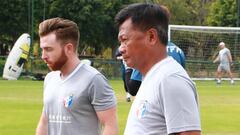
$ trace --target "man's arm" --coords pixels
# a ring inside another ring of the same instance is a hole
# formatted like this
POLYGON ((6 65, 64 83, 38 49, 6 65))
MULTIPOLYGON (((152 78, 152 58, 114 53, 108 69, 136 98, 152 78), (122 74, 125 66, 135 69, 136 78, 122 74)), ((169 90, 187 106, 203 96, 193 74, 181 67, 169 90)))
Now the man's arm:
POLYGON ((219 61, 219 56, 217 56, 217 58, 212 62, 215 63, 218 61, 219 61))
POLYGON ((103 135, 118 135, 118 127, 117 122, 116 107, 114 107, 107 110, 103 111, 99 111, 98 110, 97 115, 100 121, 103 126, 103 135))
POLYGON ((229 51, 228 55, 228 59, 230 63, 231 66, 232 64, 232 57, 230 51, 229 51))
POLYGON ((48 129, 48 124, 46 116, 45 117, 44 113, 43 111, 39 121, 36 131, 36 135, 47 135, 48 134, 47 129, 48 131, 47 127, 48 129))

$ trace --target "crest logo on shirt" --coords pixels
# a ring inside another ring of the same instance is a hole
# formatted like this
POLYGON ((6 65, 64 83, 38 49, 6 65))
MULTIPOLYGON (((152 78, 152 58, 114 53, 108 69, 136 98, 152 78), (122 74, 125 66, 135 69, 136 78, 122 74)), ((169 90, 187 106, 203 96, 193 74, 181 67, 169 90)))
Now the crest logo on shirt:
POLYGON ((141 100, 138 106, 136 111, 136 115, 138 119, 141 119, 146 116, 149 106, 149 104, 147 100, 143 100, 142 102, 141 100))
POLYGON ((64 106, 67 108, 71 108, 73 103, 73 95, 72 95, 65 97, 63 100, 64 106))

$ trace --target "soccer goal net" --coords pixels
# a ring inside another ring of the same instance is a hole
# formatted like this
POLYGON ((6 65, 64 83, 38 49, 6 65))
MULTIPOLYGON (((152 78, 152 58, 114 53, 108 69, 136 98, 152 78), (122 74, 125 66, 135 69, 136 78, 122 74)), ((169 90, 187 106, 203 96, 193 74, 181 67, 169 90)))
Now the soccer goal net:
MULTIPOLYGON (((186 56, 186 69, 192 78, 197 78, 214 79, 216 70, 219 63, 213 64, 213 60, 217 57, 219 51, 218 44, 223 41, 227 47, 231 52, 234 64, 231 68, 235 79, 240 77, 240 63, 239 65, 240 57, 240 28, 232 27, 218 27, 196 26, 174 25, 170 25, 168 35, 169 33, 169 40, 179 46, 184 52, 186 56)), ((227 77, 226 73, 223 77, 227 77)))

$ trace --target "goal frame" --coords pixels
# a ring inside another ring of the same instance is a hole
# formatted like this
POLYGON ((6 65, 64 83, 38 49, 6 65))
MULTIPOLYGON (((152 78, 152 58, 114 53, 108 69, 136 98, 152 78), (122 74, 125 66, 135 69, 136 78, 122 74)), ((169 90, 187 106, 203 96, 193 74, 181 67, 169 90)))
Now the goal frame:
MULTIPOLYGON (((207 26, 201 26, 183 25, 169 25, 168 32, 168 41, 172 41, 171 38, 172 40, 171 30, 176 30, 185 31, 196 32, 211 33, 215 33, 228 34, 233 33, 237 35, 239 35, 235 38, 234 39, 236 43, 239 43, 240 41, 240 37, 239 39, 240 33, 240 27, 225 27, 207 26), (213 31, 215 32, 210 32, 213 31)), ((214 77, 209 78, 209 77, 204 78, 200 77, 198 78, 194 78, 192 79, 201 80, 213 80, 216 78, 214 77)), ((235 77, 234 75, 234 79, 236 80, 240 80, 240 69, 238 69, 238 75, 235 77)), ((237 50, 238 45, 237 47, 235 43, 233 49, 236 50, 240 51, 238 48, 237 50)), ((240 63, 240 61, 235 61, 234 63, 239 65, 240 63)), ((228 80, 228 78, 223 78, 223 80, 228 80)), ((188 63, 188 60, 186 60, 186 63, 188 63)), ((235 55, 237 55, 236 54, 232 54, 235 55)), ((240 45, 240 44, 236 44, 239 45, 240 45)), ((235 53, 235 51, 233 52, 235 53)))

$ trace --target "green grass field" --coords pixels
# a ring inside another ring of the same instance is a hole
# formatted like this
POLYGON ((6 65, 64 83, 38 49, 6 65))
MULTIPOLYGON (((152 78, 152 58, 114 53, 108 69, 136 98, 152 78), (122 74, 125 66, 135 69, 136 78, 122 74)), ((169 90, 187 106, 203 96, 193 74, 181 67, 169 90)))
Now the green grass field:
MULTIPOLYGON (((43 82, 39 81, 31 81, 27 80, 11 81, 0 80, 0 135, 33 135, 42 110, 42 88, 43 82)), ((212 81, 195 81, 198 89, 200 104, 201 115, 202 131, 202 135, 240 135, 240 82, 236 82, 236 85, 230 85, 228 81, 224 81, 222 85, 217 85, 212 81)), ((120 135, 122 135, 125 125, 128 113, 131 103, 127 103, 125 100, 125 94, 121 80, 111 80, 110 82, 114 89, 118 100, 118 119, 120 131, 120 135)))

